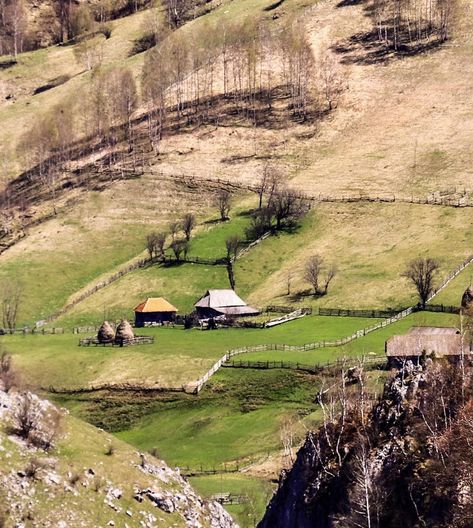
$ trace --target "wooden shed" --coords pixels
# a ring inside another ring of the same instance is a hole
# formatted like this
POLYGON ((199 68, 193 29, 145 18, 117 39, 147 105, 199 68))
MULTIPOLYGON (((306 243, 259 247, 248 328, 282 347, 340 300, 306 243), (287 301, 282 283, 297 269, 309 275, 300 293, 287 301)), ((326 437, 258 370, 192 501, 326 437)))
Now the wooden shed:
POLYGON ((249 306, 238 296, 234 290, 230 289, 223 289, 221 290, 213 289, 207 291, 203 297, 195 304, 197 315, 200 319, 206 319, 226 316, 230 317, 251 316, 257 315, 260 313, 258 309, 249 306))
POLYGON ((135 326, 140 327, 157 324, 161 324, 174 321, 178 310, 165 299, 160 297, 161 298, 149 298, 145 301, 141 303, 134 309, 135 313, 135 326))
POLYGON ((406 335, 396 335, 387 340, 385 345, 385 349, 389 365, 393 367, 398 366, 401 361, 410 360, 417 362, 422 357, 445 357, 453 361, 457 361, 461 356, 463 346, 463 354, 471 356, 470 348, 463 340, 459 330, 457 328, 445 327, 413 327, 406 335))

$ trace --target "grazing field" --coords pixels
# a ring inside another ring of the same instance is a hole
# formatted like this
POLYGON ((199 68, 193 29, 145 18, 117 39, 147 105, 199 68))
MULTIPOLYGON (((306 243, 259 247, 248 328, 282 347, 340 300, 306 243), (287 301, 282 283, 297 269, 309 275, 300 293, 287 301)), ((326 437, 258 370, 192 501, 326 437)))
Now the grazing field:
MULTIPOLYGON (((192 478, 192 483, 203 496, 223 491, 249 495, 254 513, 259 519, 272 487, 268 482, 269 477, 252 471, 252 463, 265 464, 282 449, 281 433, 285 423, 290 423, 294 434, 294 449, 300 443, 307 429, 316 425, 321 415, 315 400, 320 383, 316 376, 284 371, 261 372, 251 371, 220 371, 198 397, 179 394, 155 394, 99 393, 99 395, 81 395, 61 396, 57 401, 71 410, 75 415, 111 432, 120 439, 130 443, 141 451, 150 450, 159 457, 163 457, 171 466, 179 466, 183 471, 216 470, 245 467, 245 473, 231 473, 192 478)), ((254 524, 244 520, 248 505, 241 505, 228 510, 236 513, 244 528, 254 524)), ((276 478, 280 465, 271 463, 267 473, 276 478)))
POLYGON ((197 489, 201 495, 206 496, 223 493, 231 493, 234 495, 248 496, 249 502, 236 505, 225 505, 225 507, 239 524, 241 528, 252 527, 261 519, 271 496, 275 486, 263 481, 258 480, 241 474, 235 475, 220 475, 213 476, 195 477, 189 479, 191 484, 197 489))
POLYGON ((335 358, 351 357, 355 356, 360 357, 364 355, 383 355, 385 342, 391 335, 401 335, 408 332, 412 326, 422 326, 459 327, 459 316, 452 314, 419 312, 411 315, 400 321, 355 340, 348 344, 339 347, 308 351, 293 351, 289 352, 279 351, 249 353, 236 358, 236 360, 272 361, 285 361, 298 362, 311 365, 321 362, 330 362, 335 358))
MULTIPOLYGON (((377 319, 349 318, 306 317, 271 329, 225 329, 212 331, 184 330, 180 327, 173 328, 147 328, 139 330, 139 334, 155 336, 155 344, 129 347, 78 347, 79 336, 71 334, 51 335, 4 336, 0 341, 14 356, 15 362, 24 374, 25 381, 35 386, 50 386, 75 388, 84 386, 126 382, 149 385, 155 387, 178 387, 201 376, 220 357, 229 349, 243 346, 270 343, 302 344, 316 340, 337 339, 351 334, 356 330, 375 323, 377 319)), ((322 349, 319 356, 325 361, 329 357, 322 349)))
MULTIPOLYGON (((361 308, 399 309, 417 303, 415 291, 408 281, 401 276, 409 260, 422 255, 428 255, 439 260, 440 266, 439 280, 469 255, 473 239, 470 231, 463 229, 469 211, 445 207, 399 204, 333 204, 324 203, 316 206, 299 227, 291 232, 283 231, 268 238, 236 262, 236 290, 250 303, 262 307, 269 305, 318 306, 354 309, 361 308), (312 254, 322 254, 327 264, 335 263, 338 271, 326 296, 314 298, 304 277, 305 260, 312 254), (286 294, 290 275, 290 295, 286 294)), ((133 272, 79 304, 57 323, 61 325, 97 323, 105 316, 113 320, 122 317, 130 317, 132 308, 145 297, 156 295, 167 297, 183 314, 191 311, 194 303, 207 289, 229 287, 225 266, 210 266, 184 264, 180 266, 154 267, 133 272)), ((190 255, 206 258, 219 258, 225 255, 225 238, 230 234, 243 235, 250 219, 241 208, 229 223, 203 225, 191 244, 190 255)))

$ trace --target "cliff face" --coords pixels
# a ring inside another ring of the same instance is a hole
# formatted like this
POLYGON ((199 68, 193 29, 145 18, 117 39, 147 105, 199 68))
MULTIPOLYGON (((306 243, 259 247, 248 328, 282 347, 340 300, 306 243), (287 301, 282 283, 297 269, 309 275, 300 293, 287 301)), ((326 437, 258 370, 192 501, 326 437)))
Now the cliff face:
POLYGON ((319 431, 308 435, 292 469, 281 477, 279 488, 258 528, 344 528, 355 527, 388 528, 472 526, 471 521, 472 450, 469 439, 472 426, 471 382, 457 368, 431 364, 418 368, 409 363, 386 384, 383 396, 364 417, 363 402, 359 399, 346 407, 337 421, 326 421, 319 431))

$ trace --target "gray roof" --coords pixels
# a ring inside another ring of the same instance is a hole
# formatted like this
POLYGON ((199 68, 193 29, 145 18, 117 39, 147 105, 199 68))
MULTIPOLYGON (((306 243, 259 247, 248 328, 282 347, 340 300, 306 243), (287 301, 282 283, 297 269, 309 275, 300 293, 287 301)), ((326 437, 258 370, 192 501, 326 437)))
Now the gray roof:
POLYGON ((411 335, 453 335, 461 333, 457 328, 451 327, 412 327, 408 334, 411 335))
MULTIPOLYGON (((437 356, 456 356, 461 355, 462 349, 462 337, 457 328, 418 327, 414 327, 405 335, 392 336, 386 343, 386 353, 388 357, 401 357, 420 356, 424 353, 427 355, 434 354, 437 356)), ((464 353, 469 353, 469 347, 465 347, 464 353)))
POLYGON ((217 309, 225 307, 245 307, 246 303, 236 294, 234 290, 228 289, 217 290, 217 289, 207 290, 205 295, 195 304, 195 307, 202 308, 210 308, 217 309))
POLYGON ((250 306, 245 306, 241 307, 240 306, 236 307, 221 307, 214 309, 223 314, 231 316, 234 315, 242 316, 245 315, 251 316, 252 315, 257 315, 260 313, 259 310, 250 306))

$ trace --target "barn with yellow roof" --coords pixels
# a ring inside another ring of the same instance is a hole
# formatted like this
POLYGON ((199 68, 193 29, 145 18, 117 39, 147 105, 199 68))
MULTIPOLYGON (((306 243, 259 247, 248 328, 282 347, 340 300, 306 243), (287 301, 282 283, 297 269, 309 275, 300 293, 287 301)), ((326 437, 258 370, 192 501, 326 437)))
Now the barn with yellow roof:
POLYGON ((178 310, 164 298, 161 297, 157 298, 149 298, 135 307, 134 311, 135 313, 135 326, 140 327, 156 325, 172 322, 174 321, 178 310))

